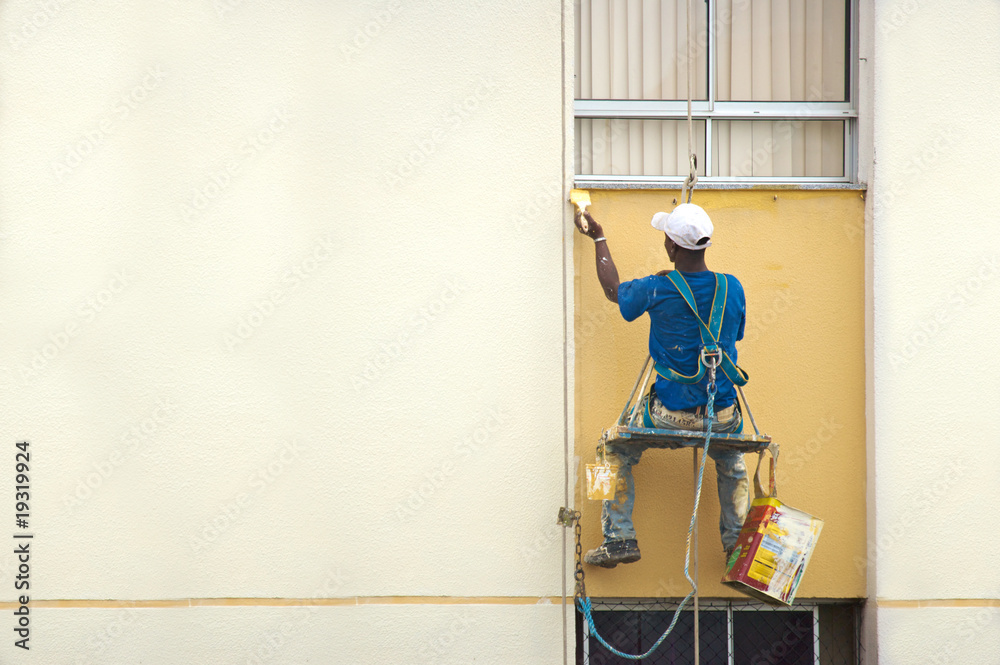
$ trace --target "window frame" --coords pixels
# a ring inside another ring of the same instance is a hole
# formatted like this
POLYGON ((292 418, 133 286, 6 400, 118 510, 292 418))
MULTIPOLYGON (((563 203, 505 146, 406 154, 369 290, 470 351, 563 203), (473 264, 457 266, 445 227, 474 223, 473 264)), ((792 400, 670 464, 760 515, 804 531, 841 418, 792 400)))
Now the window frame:
MULTIPOLYGON (((798 102, 723 101, 715 100, 718 62, 714 30, 708 29, 708 63, 707 100, 692 100, 692 121, 705 121, 705 176, 699 176, 699 184, 779 184, 841 185, 858 183, 858 14, 860 0, 847 0, 848 16, 845 24, 847 31, 846 74, 848 78, 846 89, 848 99, 843 102, 826 102, 820 101, 798 102), (713 176, 713 122, 728 120, 771 120, 776 121, 827 120, 844 122, 844 174, 840 176, 713 176)), ((687 101, 621 100, 574 100, 574 119, 616 119, 687 120, 687 101)), ((581 187, 607 185, 627 186, 631 184, 648 186, 658 184, 673 187, 681 186, 687 175, 670 176, 574 174, 574 182, 581 187)), ((708 26, 715 26, 717 2, 706 0, 708 7, 708 26)))
MULTIPOLYGON (((811 612, 813 616, 812 635, 814 665, 820 665, 820 634, 819 603, 803 603, 792 606, 773 605, 752 601, 734 602, 734 599, 702 599, 699 604, 702 610, 710 612, 726 612, 726 626, 727 658, 729 665, 733 665, 735 661, 734 620, 735 613, 768 612, 811 612)), ((643 611, 674 611, 679 603, 669 600, 643 599, 632 601, 632 604, 644 605, 643 611)), ((582 623, 582 661, 584 665, 590 665, 590 631, 588 623, 585 619, 582 623)), ((620 611, 621 600, 593 598, 593 611, 620 611)), ((693 612, 693 606, 688 606, 682 612, 693 612)))

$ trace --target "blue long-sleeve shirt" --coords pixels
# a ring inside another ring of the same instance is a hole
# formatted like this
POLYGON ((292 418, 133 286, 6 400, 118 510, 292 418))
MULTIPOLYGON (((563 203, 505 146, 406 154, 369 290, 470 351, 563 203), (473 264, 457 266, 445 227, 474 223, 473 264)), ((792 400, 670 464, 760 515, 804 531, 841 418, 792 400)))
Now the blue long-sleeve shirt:
MULTIPOLYGON (((650 319, 649 350, 653 360, 682 374, 692 375, 697 372, 702 342, 697 321, 690 309, 668 277, 655 275, 619 284, 618 295, 619 310, 626 321, 633 321, 648 312, 650 319)), ((743 287, 735 277, 727 274, 729 286, 719 342, 735 364, 737 360, 736 341, 743 339, 746 317, 746 305, 743 287)), ((707 404, 707 374, 698 384, 682 384, 657 376, 654 386, 657 395, 667 409, 674 410, 688 409, 707 404)), ((691 289, 702 320, 708 323, 716 286, 715 275, 712 271, 693 272, 681 272, 691 289)), ((714 405, 720 409, 732 405, 735 400, 735 390, 733 385, 720 370, 717 374, 717 393, 714 405)))

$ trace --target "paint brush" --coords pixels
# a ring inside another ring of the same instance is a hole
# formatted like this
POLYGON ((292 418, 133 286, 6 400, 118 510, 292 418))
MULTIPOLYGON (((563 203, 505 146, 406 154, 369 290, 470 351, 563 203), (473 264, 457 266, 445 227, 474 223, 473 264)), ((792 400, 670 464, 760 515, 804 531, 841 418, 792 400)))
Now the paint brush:
POLYGON ((587 190, 577 189, 572 189, 570 193, 570 202, 578 208, 581 214, 581 221, 582 229, 585 233, 589 230, 589 225, 586 219, 583 215, 586 211, 587 206, 591 205, 591 199, 587 190))

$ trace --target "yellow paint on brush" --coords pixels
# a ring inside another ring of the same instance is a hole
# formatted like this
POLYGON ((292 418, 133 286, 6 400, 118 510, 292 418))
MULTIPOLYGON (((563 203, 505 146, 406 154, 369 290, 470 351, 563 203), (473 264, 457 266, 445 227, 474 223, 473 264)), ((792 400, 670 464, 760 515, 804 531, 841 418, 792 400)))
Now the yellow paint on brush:
MULTIPOLYGON (((589 191, 580 189, 572 189, 570 193, 570 202, 576 206, 582 214, 587 208, 591 203, 589 191)), ((581 223, 584 232, 588 231, 589 225, 586 218, 582 218, 581 223)))

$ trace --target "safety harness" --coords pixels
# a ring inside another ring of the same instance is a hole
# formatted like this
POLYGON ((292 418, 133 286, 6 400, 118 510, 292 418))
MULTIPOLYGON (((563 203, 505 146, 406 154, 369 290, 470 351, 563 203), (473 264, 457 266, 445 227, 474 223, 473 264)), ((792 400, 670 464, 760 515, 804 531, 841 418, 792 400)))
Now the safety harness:
POLYGON ((700 317, 692 291, 681 273, 675 270, 666 275, 676 288, 694 315, 698 323, 703 347, 697 371, 694 375, 685 375, 674 369, 660 363, 654 363, 654 369, 658 375, 668 380, 686 384, 698 384, 704 377, 707 365, 704 361, 706 356, 716 356, 719 369, 736 386, 745 386, 750 376, 734 362, 718 343, 724 317, 728 293, 728 277, 724 274, 715 272, 716 286, 708 324, 700 317))

